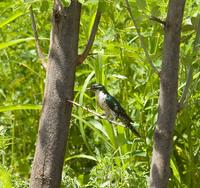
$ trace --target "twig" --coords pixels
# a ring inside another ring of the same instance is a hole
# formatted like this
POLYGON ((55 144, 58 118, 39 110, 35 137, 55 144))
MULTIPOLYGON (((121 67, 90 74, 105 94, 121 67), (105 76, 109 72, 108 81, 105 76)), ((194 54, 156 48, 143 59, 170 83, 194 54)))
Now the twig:
POLYGON ((95 19, 92 29, 91 33, 86 46, 82 54, 80 56, 79 54, 77 65, 78 65, 82 64, 87 57, 89 53, 89 52, 91 49, 95 38, 98 27, 100 21, 101 15, 100 7, 98 4, 98 6, 95 19))
POLYGON ((198 14, 198 21, 196 30, 197 30, 195 39, 193 47, 193 51, 195 52, 199 49, 197 49, 199 43, 200 37, 200 14, 198 14))
POLYGON ((163 25, 167 24, 166 23, 166 22, 154 16, 151 16, 149 19, 153 21, 155 21, 162 24, 163 25))
POLYGON ((39 43, 38 35, 36 27, 35 18, 33 13, 32 4, 29 9, 30 11, 30 15, 32 23, 32 27, 34 35, 36 46, 39 58, 41 59, 41 63, 43 67, 46 71, 47 67, 47 65, 44 54, 43 53, 39 43))
POLYGON ((105 119, 109 121, 110 123, 121 126, 125 128, 126 128, 124 125, 119 123, 105 118, 105 116, 103 116, 93 111, 88 108, 81 105, 80 104, 70 100, 66 100, 69 102, 79 107, 80 107, 86 111, 89 112, 102 119, 105 119))
POLYGON ((189 89, 190 84, 192 77, 192 69, 190 65, 188 70, 186 83, 184 88, 183 91, 181 98, 178 105, 178 112, 183 108, 186 97, 189 89))
MULTIPOLYGON (((185 100, 189 89, 190 83, 192 79, 192 68, 191 66, 193 65, 190 65, 188 71, 187 77, 186 84, 184 88, 183 93, 180 100, 178 104, 178 112, 183 108, 185 104, 185 100)), ((197 49, 200 38, 200 15, 198 15, 198 21, 197 30, 193 46, 193 53, 197 52, 198 48, 197 49)))
POLYGON ((127 8, 128 11, 130 15, 132 20, 137 32, 140 39, 141 45, 144 51, 146 57, 149 63, 154 71, 157 75, 160 75, 160 73, 154 65, 150 57, 145 45, 143 37, 140 32, 139 28, 135 19, 132 13, 130 5, 128 1, 129 0, 125 0, 127 8))

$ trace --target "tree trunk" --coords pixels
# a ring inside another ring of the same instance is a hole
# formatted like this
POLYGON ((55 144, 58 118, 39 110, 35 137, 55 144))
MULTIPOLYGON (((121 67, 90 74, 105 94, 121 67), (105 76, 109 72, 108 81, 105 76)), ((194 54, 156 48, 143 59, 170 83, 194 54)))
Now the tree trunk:
POLYGON ((168 184, 168 180, 170 175, 169 170, 169 166, 170 156, 172 148, 173 134, 175 122, 177 111, 177 97, 178 79, 179 57, 180 38, 181 30, 181 26, 183 15, 185 0, 169 0, 168 11, 164 29, 165 33, 164 40, 164 53, 161 71, 160 80, 160 87, 159 106, 158 119, 157 126, 154 133, 154 141, 152 161, 151 165, 150 180, 150 188, 166 188, 168 184))
POLYGON ((35 188, 45 187, 52 188, 57 188, 60 186, 61 176, 67 139, 67 135, 70 122, 72 105, 67 103, 67 99, 73 100, 73 95, 75 72, 78 54, 78 39, 80 19, 81 5, 77 0, 72 0, 71 5, 67 8, 63 8, 59 0, 55 0, 54 3, 50 46, 48 67, 47 72, 43 105, 40 121, 36 150, 33 163, 30 187, 35 188))

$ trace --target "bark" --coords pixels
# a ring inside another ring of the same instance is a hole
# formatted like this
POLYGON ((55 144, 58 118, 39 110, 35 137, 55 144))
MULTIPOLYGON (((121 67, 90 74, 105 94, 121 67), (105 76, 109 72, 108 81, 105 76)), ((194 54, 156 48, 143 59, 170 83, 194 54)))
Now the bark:
POLYGON ((170 0, 168 7, 168 12, 164 28, 165 32, 164 41, 164 53, 162 65, 161 69, 160 82, 159 108, 157 125, 154 134, 154 141, 152 161, 151 165, 150 180, 150 188, 166 188, 168 184, 168 180, 170 175, 169 170, 169 166, 170 156, 172 148, 173 135, 177 110, 177 97, 178 79, 179 57, 180 38, 181 30, 181 23, 182 23, 185 0, 170 0))
POLYGON ((43 105, 40 121, 36 150, 33 163, 30 187, 35 188, 45 187, 52 188, 56 188, 60 187, 61 176, 64 158, 65 148, 67 140, 67 135, 70 122, 72 105, 66 99, 73 100, 73 95, 75 72, 78 54, 78 39, 80 18, 81 6, 78 0, 72 0, 71 5, 67 8, 63 8, 59 0, 55 0, 54 3, 52 25, 51 37, 48 66, 46 79, 45 90, 43 105))

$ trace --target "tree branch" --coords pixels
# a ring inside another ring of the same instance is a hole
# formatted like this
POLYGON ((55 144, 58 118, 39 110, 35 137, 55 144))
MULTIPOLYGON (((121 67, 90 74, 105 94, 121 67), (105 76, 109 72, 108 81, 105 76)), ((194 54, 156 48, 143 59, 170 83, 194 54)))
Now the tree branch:
POLYGON ((165 26, 166 22, 154 16, 151 16, 149 19, 156 22, 160 23, 165 26))
POLYGON ((118 122, 107 119, 106 117, 99 114, 88 108, 81 105, 80 104, 70 100, 66 100, 69 102, 75 105, 76 106, 80 107, 86 111, 89 112, 102 119, 104 119, 115 125, 116 125, 126 128, 123 124, 118 123, 118 122))
POLYGON ((78 43, 80 22, 81 6, 78 0, 71 0, 70 6, 63 8, 58 5, 59 1, 54 2, 52 17, 52 24, 50 44, 48 62, 48 66, 45 83, 45 87, 43 105, 40 118, 39 125, 36 148, 32 168, 30 183, 30 188, 43 188, 41 187, 55 188, 60 187, 66 146, 68 139, 68 134, 71 116, 72 104, 67 103, 66 99, 73 100, 74 94, 74 88, 76 67, 78 52, 78 43))
POLYGON ((39 58, 40 58, 41 62, 42 65, 45 70, 47 69, 47 61, 46 63, 45 57, 43 53, 39 42, 38 35, 36 27, 35 18, 33 13, 32 4, 29 9, 30 11, 30 15, 32 23, 32 27, 34 35, 36 46, 39 58))
POLYGON ((128 11, 130 15, 132 20, 135 27, 141 43, 141 45, 144 51, 145 55, 147 59, 147 60, 151 66, 154 72, 158 75, 160 74, 160 73, 154 65, 152 61, 145 45, 143 37, 140 32, 139 28, 135 19, 132 13, 130 5, 128 1, 129 0, 125 0, 127 8, 128 11))
POLYGON ((151 164, 149 188, 167 188, 169 179, 171 175, 169 165, 170 167, 170 156, 172 152, 173 142, 173 135, 174 131, 177 112, 177 99, 178 81, 179 59, 181 33, 181 29, 185 4, 185 0, 170 0, 168 4, 168 10, 164 32, 163 57, 162 65, 161 67, 160 82, 159 105, 158 110, 157 125, 154 132, 153 141, 153 150, 151 164))
POLYGON ((101 15, 100 7, 98 4, 98 6, 95 19, 92 29, 91 33, 86 46, 82 54, 78 56, 78 60, 77 65, 78 65, 82 64, 87 57, 89 53, 89 52, 91 49, 95 38, 98 27, 100 21, 101 15))

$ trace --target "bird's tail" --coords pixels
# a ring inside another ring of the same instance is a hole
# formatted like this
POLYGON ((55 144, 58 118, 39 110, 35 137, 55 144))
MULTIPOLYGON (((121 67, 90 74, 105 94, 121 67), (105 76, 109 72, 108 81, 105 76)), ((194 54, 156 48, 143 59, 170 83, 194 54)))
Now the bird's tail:
POLYGON ((134 122, 128 122, 130 123, 126 123, 127 128, 129 128, 132 132, 132 134, 133 132, 136 136, 141 137, 137 130, 134 128, 133 123, 134 122))
POLYGON ((133 132, 136 136, 141 137, 140 135, 133 125, 133 122, 129 116, 125 114, 124 114, 119 117, 124 123, 125 123, 126 127, 130 129, 132 132, 132 134, 133 132))

